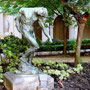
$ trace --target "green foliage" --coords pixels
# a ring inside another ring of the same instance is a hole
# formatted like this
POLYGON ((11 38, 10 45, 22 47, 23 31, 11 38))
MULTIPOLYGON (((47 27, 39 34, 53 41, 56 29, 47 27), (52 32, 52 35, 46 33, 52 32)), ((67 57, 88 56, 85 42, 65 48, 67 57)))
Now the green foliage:
MULTIPOLYGON (((48 41, 44 42, 41 42, 41 40, 39 46, 40 44, 40 47, 38 51, 58 51, 63 50, 64 45, 63 44, 63 40, 54 40, 52 43, 48 41)), ((76 39, 71 39, 73 40, 67 40, 67 47, 66 45, 67 49, 68 50, 73 50, 75 53, 76 47, 76 39)), ((82 42, 81 48, 83 49, 84 48, 85 50, 84 46, 90 46, 90 39, 83 39, 82 42)), ((39 40, 38 39, 38 41, 39 41, 39 40)))
POLYGON ((89 45, 90 45, 90 39, 83 39, 82 42, 82 46, 89 45))
POLYGON ((0 48, 1 48, 4 55, 4 57, 1 57, 1 61, 0 64, 3 68, 3 71, 4 73, 9 71, 13 71, 19 68, 18 67, 18 66, 20 62, 19 57, 20 59, 20 54, 25 52, 29 47, 29 45, 25 39, 19 39, 19 38, 12 35, 8 36, 4 37, 6 38, 0 40, 0 48))
POLYGON ((38 38, 36 38, 36 40, 39 46, 41 46, 42 45, 42 41, 38 38))
POLYGON ((55 61, 48 61, 44 63, 48 66, 54 67, 56 63, 55 61))
MULTIPOLYGON (((53 25, 52 21, 55 14, 58 16, 58 15, 62 15, 63 19, 64 19, 63 15, 64 13, 63 12, 65 11, 65 16, 68 18, 66 18, 68 22, 71 21, 67 19, 69 19, 69 15, 71 14, 70 10, 69 11, 67 7, 64 6, 66 5, 62 3, 61 4, 61 0, 0 0, 0 7, 2 7, 3 11, 4 12, 8 12, 10 14, 14 14, 18 13, 19 9, 23 7, 43 7, 47 8, 49 15, 48 20, 45 22, 49 22, 51 26, 52 23, 53 25)), ((85 7, 90 1, 88 0, 68 0, 68 2, 67 1, 63 1, 68 5, 65 6, 71 7, 69 8, 73 8, 71 9, 74 10, 74 7, 71 5, 73 2, 76 7, 77 7, 78 11, 79 12, 83 12, 81 11, 87 12, 88 11, 89 12, 90 11, 89 8, 85 8, 85 7), (70 3, 72 3, 70 4, 68 3, 70 3)), ((69 24, 67 23, 66 25, 70 25, 70 22, 69 24)))
POLYGON ((21 62, 18 56, 16 59, 12 59, 7 67, 4 71, 4 72, 13 71, 17 70, 20 62, 21 62))
POLYGON ((64 64, 60 62, 61 63, 57 62, 59 63, 55 65, 56 68, 67 69, 68 67, 68 65, 64 64))
POLYGON ((37 60, 33 60, 32 62, 34 65, 35 66, 40 66, 45 62, 41 59, 37 60))
POLYGON ((38 68, 41 67, 43 68, 40 68, 43 72, 44 73, 52 76, 53 75, 60 77, 58 79, 62 80, 61 81, 66 79, 71 75, 76 74, 74 73, 78 73, 83 70, 83 68, 81 64, 78 64, 77 67, 74 68, 69 66, 69 65, 66 64, 62 62, 49 61, 37 60, 33 60, 33 65, 37 66, 38 68))
POLYGON ((76 39, 71 39, 73 40, 69 40, 67 43, 67 49, 73 49, 74 53, 76 49, 76 39))
POLYGON ((29 45, 26 40, 22 39, 19 39, 19 38, 12 35, 11 35, 9 36, 8 36, 1 40, 0 45, 1 45, 1 49, 3 49, 4 56, 5 55, 9 57, 9 58, 12 57, 14 58, 15 54, 17 57, 18 55, 19 54, 26 51, 28 49, 29 45))
POLYGON ((72 74, 74 74, 75 73, 72 68, 71 68, 67 70, 67 73, 72 74))
POLYGON ((0 82, 2 82, 3 76, 2 72, 3 72, 2 66, 0 66, 0 82))
POLYGON ((90 8, 89 6, 88 12, 90 15, 90 8))
POLYGON ((5 62, 5 58, 2 57, 1 60, 0 65, 3 64, 5 64, 6 60, 5 62))
POLYGON ((51 40, 54 41, 52 43, 48 41, 43 42, 42 44, 45 45, 58 45, 56 44, 60 45, 58 44, 63 44, 63 40, 55 39, 51 40))

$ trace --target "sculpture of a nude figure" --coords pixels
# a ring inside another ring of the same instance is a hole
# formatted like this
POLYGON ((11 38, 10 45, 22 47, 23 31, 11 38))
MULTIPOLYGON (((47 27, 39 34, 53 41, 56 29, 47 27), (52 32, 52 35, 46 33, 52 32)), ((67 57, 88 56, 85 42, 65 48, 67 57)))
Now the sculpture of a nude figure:
POLYGON ((32 60, 34 53, 39 47, 38 43, 36 41, 35 32, 34 34, 34 29, 33 25, 35 21, 39 21, 38 22, 44 33, 48 38, 51 43, 52 41, 52 40, 49 34, 46 30, 45 26, 44 25, 44 20, 45 22, 44 18, 47 17, 48 17, 48 13, 46 8, 42 7, 37 7, 33 8, 21 8, 17 17, 16 18, 16 26, 19 32, 27 39, 31 46, 26 52, 25 55, 24 53, 20 59, 22 60, 20 65, 19 68, 19 72, 15 72, 18 73, 22 73, 22 72, 26 73, 29 72, 30 74, 34 74, 39 73, 38 69, 33 66, 32 66, 31 62, 32 64, 32 60), (26 59, 26 58, 28 57, 29 58, 28 63, 26 59))

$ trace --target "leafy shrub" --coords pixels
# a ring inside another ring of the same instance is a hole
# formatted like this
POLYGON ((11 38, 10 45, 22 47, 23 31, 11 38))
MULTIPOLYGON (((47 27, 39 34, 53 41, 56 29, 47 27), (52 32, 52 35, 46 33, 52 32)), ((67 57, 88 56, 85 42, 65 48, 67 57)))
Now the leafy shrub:
POLYGON ((20 59, 20 53, 24 53, 29 47, 29 45, 25 39, 19 39, 19 38, 12 35, 8 36, 4 37, 6 38, 0 40, 0 48, 1 48, 4 55, 4 57, 1 57, 1 62, 0 63, 3 68, 3 71, 4 73, 8 71, 12 71, 17 69, 20 62, 19 57, 20 59))
POLYGON ((63 40, 53 39, 52 40, 53 42, 52 43, 48 41, 48 40, 42 43, 44 45, 58 45, 63 44, 63 40))
POLYGON ((2 82, 3 76, 2 72, 3 72, 2 66, 0 66, 0 82, 2 82))
MULTIPOLYGON (((53 40, 53 42, 52 43, 48 41, 44 42, 42 42, 42 45, 41 43, 40 47, 38 51, 58 51, 63 50, 64 44, 63 45, 63 40, 53 40)), ((67 50, 71 50, 75 51, 76 49, 76 39, 71 39, 73 40, 67 40, 66 50, 67 48, 67 50)), ((82 42, 81 48, 83 48, 83 46, 88 46, 89 45, 90 47, 90 39, 83 39, 82 42)))
POLYGON ((42 45, 42 41, 38 38, 36 38, 36 40, 39 46, 41 46, 42 45))
POLYGON ((73 40, 68 40, 67 43, 67 50, 71 50, 75 51, 76 49, 76 39, 71 39, 73 40))
POLYGON ((22 52, 24 52, 28 49, 29 45, 25 39, 19 39, 19 38, 12 35, 11 35, 9 36, 8 36, 1 40, 0 44, 1 46, 2 51, 3 50, 4 55, 7 55, 9 57, 13 57, 11 56, 17 55, 22 52))

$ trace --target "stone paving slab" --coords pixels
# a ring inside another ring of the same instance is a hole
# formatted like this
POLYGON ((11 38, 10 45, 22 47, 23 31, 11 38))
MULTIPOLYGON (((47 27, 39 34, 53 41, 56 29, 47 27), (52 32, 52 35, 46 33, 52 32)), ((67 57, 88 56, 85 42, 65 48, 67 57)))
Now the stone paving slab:
MULTIPOLYGON (((53 55, 58 55, 63 54, 63 53, 62 49, 61 51, 43 51, 35 52, 35 55, 37 56, 41 56, 44 55, 42 56, 48 55, 46 56, 53 55)), ((90 51, 90 49, 83 49, 82 48, 81 53, 89 53, 90 51)), ((76 53, 72 50, 67 50, 67 53, 69 54, 73 54, 76 53)))

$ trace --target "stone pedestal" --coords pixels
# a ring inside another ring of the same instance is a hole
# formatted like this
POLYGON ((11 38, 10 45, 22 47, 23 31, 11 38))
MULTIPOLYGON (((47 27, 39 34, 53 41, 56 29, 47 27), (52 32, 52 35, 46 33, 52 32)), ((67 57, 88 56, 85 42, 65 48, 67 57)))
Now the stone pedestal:
POLYGON ((7 89, 8 90, 50 90, 54 89, 54 79, 50 76, 45 74, 31 75, 17 75, 12 72, 6 72, 4 75, 4 84, 7 89))

